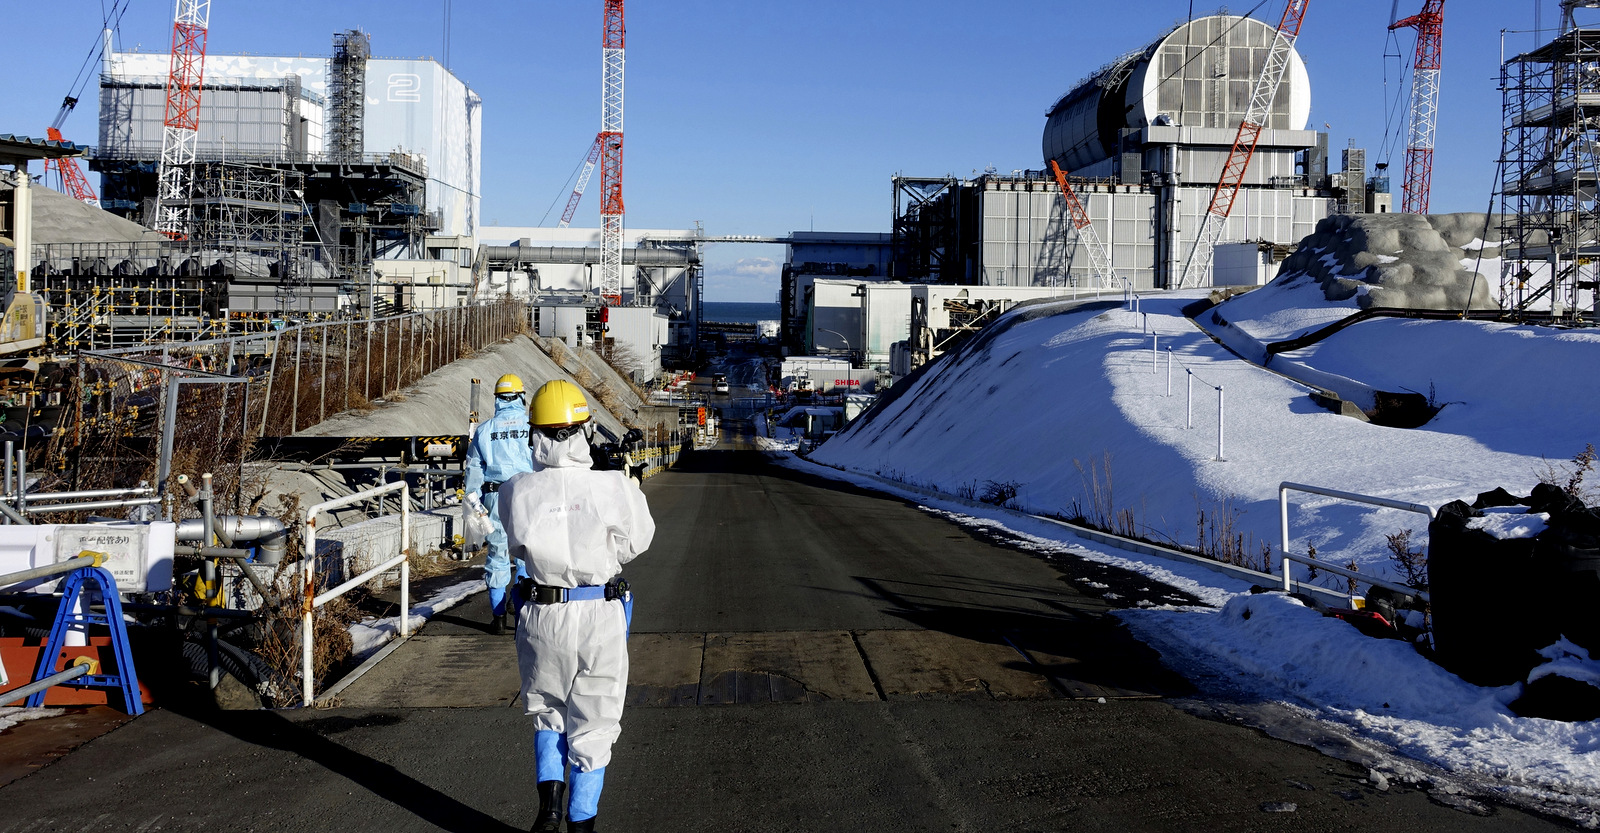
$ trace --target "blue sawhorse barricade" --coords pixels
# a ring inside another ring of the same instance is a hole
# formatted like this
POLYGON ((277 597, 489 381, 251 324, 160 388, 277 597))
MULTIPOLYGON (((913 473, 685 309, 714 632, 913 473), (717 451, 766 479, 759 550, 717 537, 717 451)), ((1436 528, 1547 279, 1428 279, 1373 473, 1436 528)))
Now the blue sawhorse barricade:
POLYGON ((141 715, 143 710, 135 669, 115 580, 109 571, 99 565, 105 556, 86 552, 85 556, 95 555, 92 565, 77 568, 68 573, 62 587, 63 595, 47 639, 41 652, 33 683, 26 688, 40 687, 28 695, 25 705, 30 708, 42 707, 48 688, 52 685, 90 686, 116 689, 121 692, 125 710, 131 715, 141 715), (55 667, 69 631, 79 627, 86 632, 89 626, 104 626, 109 629, 116 673, 99 673, 99 662, 85 658, 74 660, 67 669, 57 672, 55 667), (93 613, 85 594, 96 589, 103 604, 103 613, 93 613), (52 678, 59 678, 54 682, 40 686, 52 678), (76 670, 82 666, 89 666, 84 671, 76 670))

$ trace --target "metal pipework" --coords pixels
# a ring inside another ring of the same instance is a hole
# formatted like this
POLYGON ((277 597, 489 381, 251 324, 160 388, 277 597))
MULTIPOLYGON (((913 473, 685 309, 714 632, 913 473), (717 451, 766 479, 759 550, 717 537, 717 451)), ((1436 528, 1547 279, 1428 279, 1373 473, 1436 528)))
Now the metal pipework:
POLYGON ((26 448, 18 448, 16 452, 16 470, 15 474, 16 496, 16 509, 21 514, 26 514, 27 508, 26 503, 27 499, 26 490, 26 448))
MULTIPOLYGON (((0 704, 21 701, 39 692, 80 677, 89 675, 93 667, 90 660, 68 668, 37 681, 6 692, 0 696, 3 700, 0 704)), ((80 656, 79 660, 88 660, 80 656)))
MULTIPOLYGON (((213 515, 213 532, 219 532, 235 543, 255 543, 259 550, 259 564, 278 564, 287 551, 287 536, 284 523, 276 518, 264 516, 224 515, 213 515)), ((176 528, 176 540, 182 542, 203 542, 205 538, 204 519, 192 518, 179 521, 176 528)))
MULTIPOLYGON (((252 554, 248 550, 231 548, 201 546, 177 547, 174 554, 211 558, 217 558, 244 562, 249 560, 252 554)), ((241 564, 241 571, 246 579, 251 583, 263 600, 271 600, 274 596, 256 574, 246 565, 241 564)))
POLYGON ((176 614, 175 615, 206 618, 249 619, 257 616, 256 612, 223 608, 205 608, 197 609, 186 606, 153 604, 129 602, 121 602, 124 611, 133 611, 176 614))
MULTIPOLYGON (((490 268, 518 267, 522 265, 551 264, 596 265, 601 263, 601 247, 531 247, 509 246, 479 246, 479 253, 490 268)), ((689 266, 700 262, 700 256, 692 250, 663 248, 659 249, 625 248, 623 252, 623 264, 628 265, 653 266, 689 266)))
POLYGON ((202 486, 199 492, 203 523, 202 544, 209 547, 215 545, 215 528, 213 508, 214 497, 212 487, 212 474, 208 472, 202 475, 202 486))
POLYGON ((158 504, 162 502, 162 497, 143 497, 118 500, 95 501, 80 503, 50 504, 40 506, 23 505, 22 512, 32 514, 45 514, 65 512, 116 508, 158 504))
MULTIPOLYGON (((63 492, 30 493, 25 495, 29 501, 50 500, 77 500, 107 498, 116 498, 128 496, 146 496, 154 494, 154 488, 149 486, 139 486, 141 487, 63 492)), ((8 492, 2 498, 6 500, 15 500, 17 496, 15 492, 8 492)))
POLYGON ((41 578, 46 578, 71 572, 82 567, 99 566, 104 561, 104 555, 99 553, 87 553, 66 561, 41 566, 0 576, 0 587, 41 578))

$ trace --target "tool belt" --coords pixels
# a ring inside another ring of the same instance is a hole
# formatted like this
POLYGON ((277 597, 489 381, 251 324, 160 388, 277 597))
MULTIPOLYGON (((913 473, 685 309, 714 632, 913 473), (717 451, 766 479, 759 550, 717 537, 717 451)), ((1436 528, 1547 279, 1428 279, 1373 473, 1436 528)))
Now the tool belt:
POLYGON ((521 579, 518 583, 518 591, 523 598, 535 604, 544 605, 565 603, 570 601, 597 600, 613 601, 623 599, 630 589, 626 579, 618 577, 604 585, 592 585, 567 588, 535 584, 531 578, 521 579))
POLYGON ((502 484, 499 482, 484 482, 481 487, 481 492, 486 494, 499 492, 498 491, 502 484))

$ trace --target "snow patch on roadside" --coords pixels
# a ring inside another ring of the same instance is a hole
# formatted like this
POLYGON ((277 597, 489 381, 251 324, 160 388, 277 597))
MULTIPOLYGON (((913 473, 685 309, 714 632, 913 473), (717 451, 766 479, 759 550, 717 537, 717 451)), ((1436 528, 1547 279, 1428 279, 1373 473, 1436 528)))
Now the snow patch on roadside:
MULTIPOLYGON (((484 586, 481 577, 447 586, 423 602, 412 607, 410 612, 409 629, 412 633, 434 615, 456 605, 468 597, 482 590, 484 586)), ((396 636, 399 631, 400 616, 368 619, 350 626, 349 630, 352 638, 352 657, 363 660, 396 636)))

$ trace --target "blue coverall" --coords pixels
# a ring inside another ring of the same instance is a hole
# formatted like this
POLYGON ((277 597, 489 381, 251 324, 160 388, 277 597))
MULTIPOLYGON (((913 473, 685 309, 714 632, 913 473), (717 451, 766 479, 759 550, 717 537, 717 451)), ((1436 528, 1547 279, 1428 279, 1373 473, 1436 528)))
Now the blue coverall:
POLYGON ((494 616, 504 615, 507 588, 511 581, 511 566, 498 504, 498 491, 485 491, 484 486, 489 483, 496 487, 513 476, 533 470, 529 439, 530 429, 528 411, 519 397, 511 399, 496 398, 495 414, 476 430, 467 452, 464 490, 478 493, 489 514, 494 530, 487 536, 488 551, 485 563, 485 579, 494 616))

